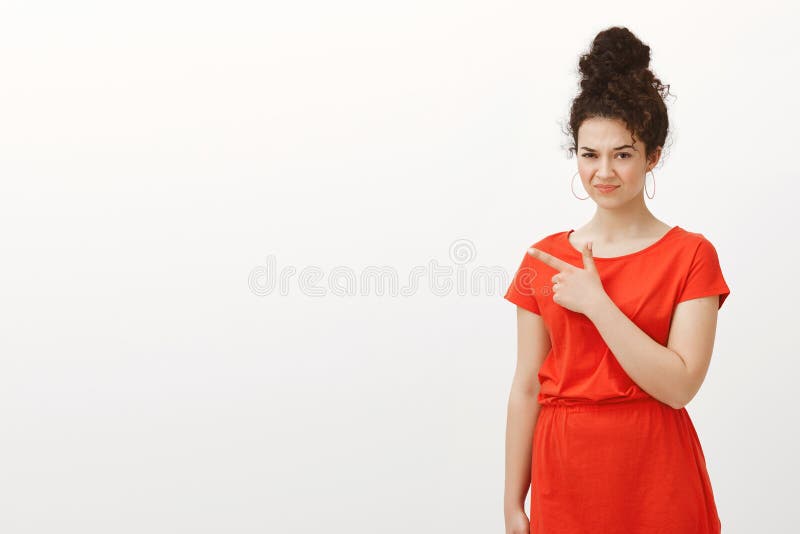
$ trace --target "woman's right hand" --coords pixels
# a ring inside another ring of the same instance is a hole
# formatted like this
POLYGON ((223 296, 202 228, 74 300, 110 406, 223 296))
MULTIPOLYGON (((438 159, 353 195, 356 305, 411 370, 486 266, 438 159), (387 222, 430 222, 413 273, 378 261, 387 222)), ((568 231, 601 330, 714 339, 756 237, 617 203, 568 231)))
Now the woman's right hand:
POLYGON ((506 534, 529 534, 530 521, 522 508, 515 511, 507 513, 505 518, 506 534))

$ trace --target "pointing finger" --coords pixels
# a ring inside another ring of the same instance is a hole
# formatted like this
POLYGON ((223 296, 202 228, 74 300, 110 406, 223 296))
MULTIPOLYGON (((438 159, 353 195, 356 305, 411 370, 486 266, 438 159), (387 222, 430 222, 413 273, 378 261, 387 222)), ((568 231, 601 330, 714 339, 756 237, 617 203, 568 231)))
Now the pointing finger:
POLYGON ((538 249, 532 247, 528 249, 527 253, 533 257, 554 268, 560 271, 573 267, 572 265, 550 254, 538 249))

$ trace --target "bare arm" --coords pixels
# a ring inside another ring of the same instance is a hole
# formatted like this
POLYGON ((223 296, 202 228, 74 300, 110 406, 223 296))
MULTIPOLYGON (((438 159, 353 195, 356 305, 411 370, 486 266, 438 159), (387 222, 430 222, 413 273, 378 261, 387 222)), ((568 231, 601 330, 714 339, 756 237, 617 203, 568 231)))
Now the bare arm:
POLYGON ((705 378, 712 353, 716 330, 719 296, 715 295, 679 302, 673 314, 667 346, 662 345, 650 337, 626 316, 609 298, 600 300, 587 314, 622 367, 635 383, 653 397, 677 409, 682 408, 695 396, 705 378))
POLYGON ((537 397, 540 387, 537 376, 540 367, 551 347, 550 337, 541 316, 518 306, 517 311, 517 363, 509 396, 506 435, 506 461, 504 507, 507 532, 512 532, 516 528, 523 528, 527 531, 527 524, 521 525, 524 514, 524 503, 531 483, 532 445, 534 429, 539 412, 537 397))

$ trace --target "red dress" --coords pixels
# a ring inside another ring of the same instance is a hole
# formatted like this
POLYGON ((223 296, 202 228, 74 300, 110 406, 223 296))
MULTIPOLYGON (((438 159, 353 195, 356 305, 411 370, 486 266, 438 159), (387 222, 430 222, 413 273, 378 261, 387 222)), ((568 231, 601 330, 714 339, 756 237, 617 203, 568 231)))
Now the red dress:
MULTIPOLYGON (((541 407, 534 431, 531 482, 530 533, 549 534, 718 534, 721 528, 704 456, 695 428, 685 408, 675 409, 655 399, 636 385, 622 368, 592 322, 584 314, 571 311, 553 301, 551 279, 557 270, 526 254, 504 298, 543 317, 552 346, 537 375, 541 386, 538 398, 541 407)), ((672 314, 679 301, 719 294, 719 308, 729 295, 714 246, 703 235, 674 226, 661 239, 640 251, 620 256, 594 259, 606 292, 621 311, 654 340, 666 346, 672 314)), ((582 255, 568 240, 571 230, 549 235, 531 245, 578 267, 583 267, 582 255)))

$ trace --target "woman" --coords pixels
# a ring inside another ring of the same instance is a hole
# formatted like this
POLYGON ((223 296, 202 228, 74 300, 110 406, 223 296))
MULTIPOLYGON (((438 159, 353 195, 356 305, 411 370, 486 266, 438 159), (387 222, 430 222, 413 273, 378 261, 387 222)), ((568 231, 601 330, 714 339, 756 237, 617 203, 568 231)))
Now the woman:
POLYGON ((685 406, 699 390, 708 368, 714 342, 718 310, 729 294, 714 246, 701 234, 662 222, 649 211, 643 197, 647 175, 658 162, 669 126, 664 98, 669 90, 649 71, 650 49, 626 28, 612 27, 597 34, 589 53, 580 58, 581 90, 571 108, 570 127, 581 183, 597 207, 592 219, 582 227, 546 235, 529 248, 504 298, 517 305, 518 361, 509 400, 506 457, 505 519, 507 533, 575 534, 720 533, 721 527, 701 445, 685 406), (523 509, 529 485, 531 489, 530 520, 523 509))

